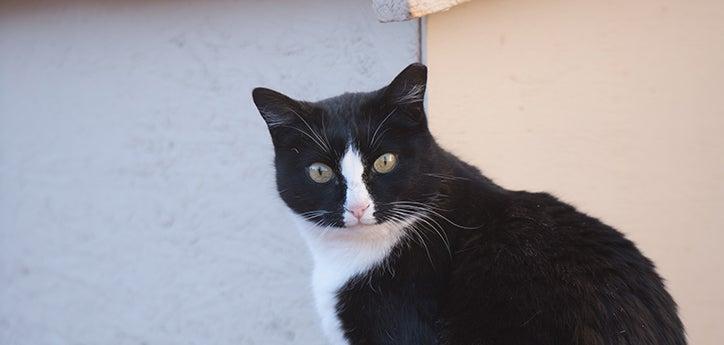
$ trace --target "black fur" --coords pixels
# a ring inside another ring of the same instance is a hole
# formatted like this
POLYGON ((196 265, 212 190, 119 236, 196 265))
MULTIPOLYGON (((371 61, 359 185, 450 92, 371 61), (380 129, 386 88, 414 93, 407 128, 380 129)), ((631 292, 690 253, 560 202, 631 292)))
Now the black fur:
POLYGON ((479 171, 439 147, 429 132, 421 99, 404 100, 413 87, 426 85, 426 67, 413 63, 387 87, 374 92, 347 94, 314 103, 295 101, 268 89, 254 89, 254 101, 269 124, 276 153, 275 160, 279 193, 288 206, 297 213, 321 209, 331 211, 315 220, 342 230, 341 216, 345 182, 339 173, 338 161, 350 141, 360 150, 367 167, 382 153, 391 152, 400 155, 399 165, 392 173, 380 175, 369 169, 363 177, 378 208, 375 216, 380 223, 394 215, 394 201, 412 201, 430 208, 430 217, 419 223, 380 266, 351 280, 339 292, 338 314, 351 344, 448 344, 452 345, 579 344, 595 345, 686 344, 684 332, 675 304, 653 266, 621 233, 548 194, 505 190, 484 176, 479 171), (309 180, 304 168, 315 162, 327 163, 337 174, 333 181, 322 186, 309 180), (329 149, 327 153, 305 133, 309 127, 325 137, 329 149), (369 143, 376 130, 378 139, 375 145, 369 143))

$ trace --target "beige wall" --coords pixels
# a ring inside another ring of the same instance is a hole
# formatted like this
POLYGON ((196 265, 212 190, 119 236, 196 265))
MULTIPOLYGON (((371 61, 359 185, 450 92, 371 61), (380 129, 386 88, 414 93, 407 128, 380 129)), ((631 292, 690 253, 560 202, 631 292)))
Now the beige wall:
POLYGON ((508 188, 549 191, 626 232, 658 266, 680 306, 692 345, 719 345, 724 334, 724 289, 722 245, 724 241, 724 73, 724 2, 717 0, 640 0, 636 1, 526 0, 478 0, 427 18, 427 61, 430 67, 429 104, 432 130, 445 145, 482 168, 485 173, 508 188))

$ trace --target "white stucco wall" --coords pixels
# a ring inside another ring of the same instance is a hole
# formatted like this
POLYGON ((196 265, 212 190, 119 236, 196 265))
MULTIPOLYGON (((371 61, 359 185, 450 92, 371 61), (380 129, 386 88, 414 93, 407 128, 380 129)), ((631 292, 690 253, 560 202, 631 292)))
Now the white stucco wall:
POLYGON ((368 1, 104 1, 79 0, 36 3, 22 1, 0 3, 0 344, 321 344, 308 286, 311 263, 301 239, 285 217, 272 183, 272 150, 266 129, 249 99, 253 86, 266 85, 304 99, 327 97, 344 90, 371 89, 381 85, 418 56, 417 22, 377 24, 368 1))

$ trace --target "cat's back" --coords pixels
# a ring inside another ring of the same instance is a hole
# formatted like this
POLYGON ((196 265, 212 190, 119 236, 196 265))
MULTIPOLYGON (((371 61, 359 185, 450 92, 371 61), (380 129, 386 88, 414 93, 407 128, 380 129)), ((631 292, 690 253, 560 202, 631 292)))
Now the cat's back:
POLYGON ((524 344, 534 342, 538 344, 685 344, 682 326, 676 314, 676 307, 650 261, 620 232, 546 193, 506 192, 503 204, 480 230, 456 230, 459 235, 455 252, 445 322, 448 326, 447 344, 467 344, 482 339, 498 339, 505 344, 524 344))

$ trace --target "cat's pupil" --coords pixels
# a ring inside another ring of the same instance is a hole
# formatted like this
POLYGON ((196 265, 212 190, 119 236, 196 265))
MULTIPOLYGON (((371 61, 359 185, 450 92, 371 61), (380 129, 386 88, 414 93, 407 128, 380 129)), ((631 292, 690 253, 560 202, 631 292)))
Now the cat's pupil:
POLYGON ((330 168, 326 165, 322 163, 314 163, 308 167, 308 174, 315 182, 320 183, 324 183, 332 179, 333 175, 330 168))

